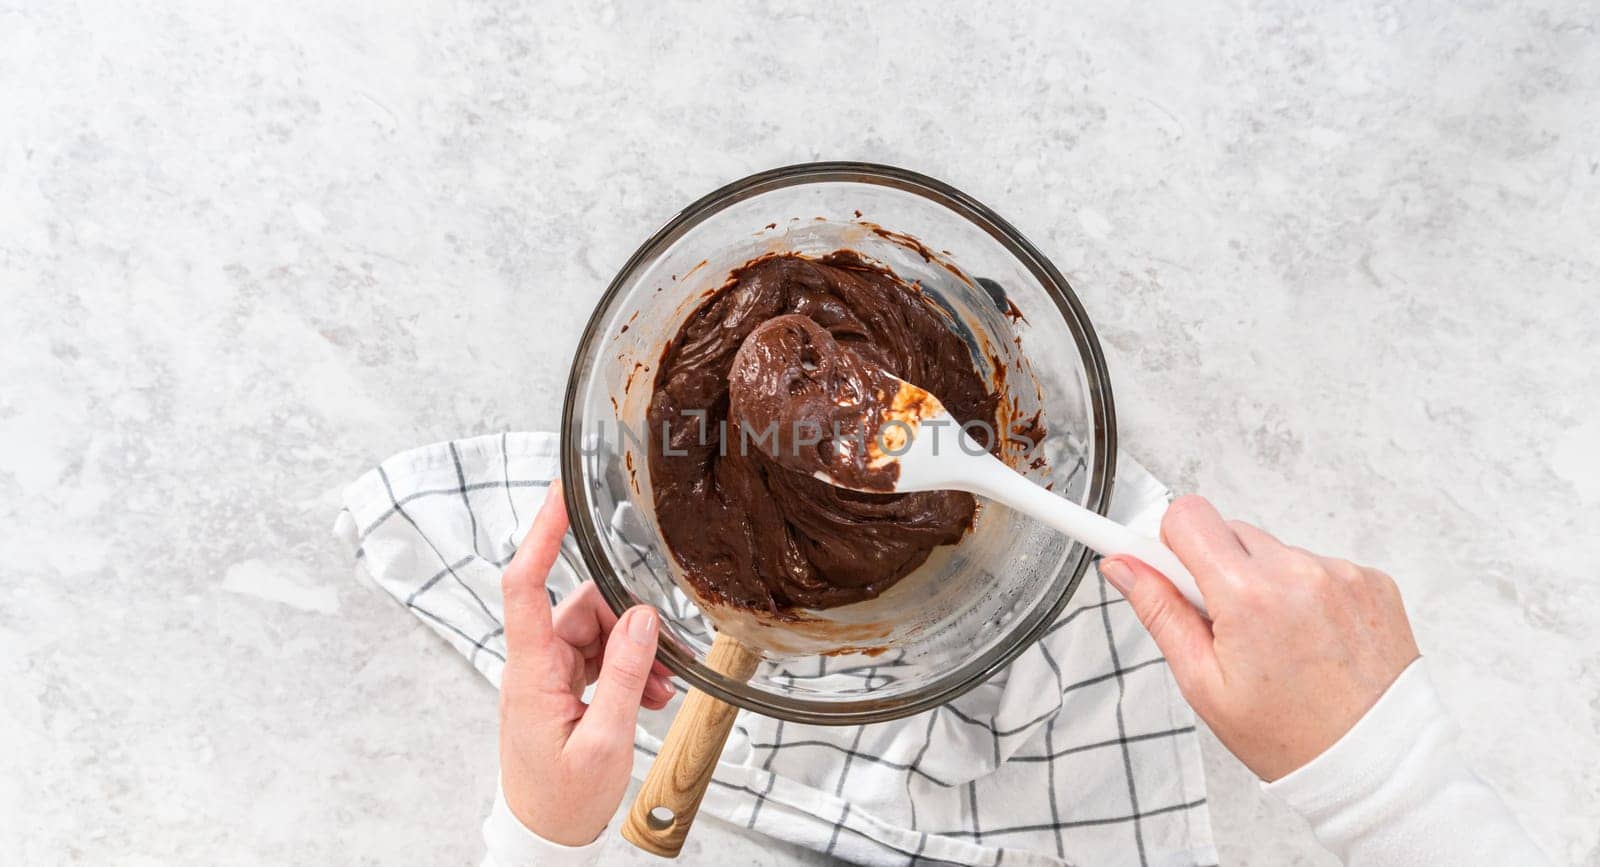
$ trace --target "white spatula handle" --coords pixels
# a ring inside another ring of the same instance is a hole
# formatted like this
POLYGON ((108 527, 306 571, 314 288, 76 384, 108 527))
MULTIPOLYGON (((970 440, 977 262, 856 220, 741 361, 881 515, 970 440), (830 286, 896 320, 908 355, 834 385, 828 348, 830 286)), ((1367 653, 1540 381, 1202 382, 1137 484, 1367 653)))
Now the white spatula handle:
POLYGON ((1125 555, 1139 559, 1167 577, 1185 598, 1205 615, 1207 609, 1194 578, 1173 552, 1159 541, 1142 535, 1101 515, 1053 493, 1015 473, 991 457, 1001 471, 969 475, 962 487, 974 493, 1000 501, 1051 526, 1104 556, 1125 555))

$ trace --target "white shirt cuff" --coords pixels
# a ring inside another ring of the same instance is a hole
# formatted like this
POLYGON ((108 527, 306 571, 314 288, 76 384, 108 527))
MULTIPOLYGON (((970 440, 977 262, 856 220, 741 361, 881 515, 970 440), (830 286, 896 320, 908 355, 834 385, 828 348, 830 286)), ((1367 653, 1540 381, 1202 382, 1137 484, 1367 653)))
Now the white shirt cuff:
POLYGON ((1495 792, 1467 768, 1455 749, 1456 731, 1419 659, 1405 669, 1371 709, 1346 734, 1311 762, 1263 788, 1306 818, 1319 841, 1348 865, 1536 865, 1549 863, 1495 792))
POLYGON ((1447 735, 1448 722, 1419 658, 1410 664, 1347 733, 1310 762, 1274 782, 1263 784, 1264 789, 1313 822, 1328 809, 1359 802, 1377 793, 1391 780, 1404 775, 1406 758, 1419 742, 1447 735))
POLYGON ((567 846, 547 840, 527 828, 510 810, 501 787, 497 785, 496 795, 491 811, 481 827, 486 846, 485 867, 523 867, 527 865, 554 865, 558 867, 590 867, 598 863, 604 842, 604 833, 584 846, 567 846))

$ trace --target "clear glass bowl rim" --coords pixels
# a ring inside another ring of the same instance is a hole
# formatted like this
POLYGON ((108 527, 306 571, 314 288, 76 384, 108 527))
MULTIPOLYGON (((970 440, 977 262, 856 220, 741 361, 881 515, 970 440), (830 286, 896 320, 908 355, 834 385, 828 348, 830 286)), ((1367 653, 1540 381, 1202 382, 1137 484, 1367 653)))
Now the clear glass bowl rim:
MULTIPOLYGON (((984 204, 955 187, 921 173, 889 165, 849 161, 822 161, 785 166, 759 172, 725 185, 690 204, 648 238, 627 261, 599 299, 577 347, 564 399, 560 456, 564 492, 574 535, 588 571, 611 608, 619 614, 637 602, 610 565, 585 488, 576 482, 582 474, 580 386, 587 384, 584 363, 602 339, 607 311, 640 269, 700 222, 734 204, 771 191, 806 184, 848 182, 885 186, 929 199, 973 223, 999 242, 1030 272, 1056 304, 1076 343, 1084 368, 1095 445, 1085 506, 1104 514, 1110 502, 1116 458, 1116 426, 1109 377, 1100 345, 1080 301, 1056 267, 1010 224, 984 204)), ((787 721, 831 725, 862 724, 902 718, 947 703, 989 678, 1032 644, 1055 620, 1078 588, 1093 557, 1087 548, 1078 546, 1076 559, 1066 564, 1051 589, 1057 597, 1013 624, 1005 641, 913 691, 892 698, 823 702, 766 692, 718 673, 673 641, 661 641, 657 656, 690 686, 729 704, 787 721)))

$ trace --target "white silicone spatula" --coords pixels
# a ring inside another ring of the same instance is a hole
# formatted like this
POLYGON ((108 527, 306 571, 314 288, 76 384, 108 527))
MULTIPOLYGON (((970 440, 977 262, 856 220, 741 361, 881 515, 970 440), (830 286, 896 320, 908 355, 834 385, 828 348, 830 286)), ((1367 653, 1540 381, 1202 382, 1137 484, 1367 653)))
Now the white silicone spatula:
MULTIPOLYGON (((932 393, 896 378, 902 388, 881 420, 876 444, 870 450, 872 467, 898 463, 898 476, 892 490, 899 493, 939 490, 961 490, 997 501, 1032 517, 1073 538, 1104 556, 1121 555, 1137 558, 1163 574, 1203 614, 1207 609, 1194 579, 1172 551, 1162 544, 1051 492, 1023 477, 972 440, 932 393)), ((881 492, 842 483, 823 470, 813 475, 838 487, 881 492)))

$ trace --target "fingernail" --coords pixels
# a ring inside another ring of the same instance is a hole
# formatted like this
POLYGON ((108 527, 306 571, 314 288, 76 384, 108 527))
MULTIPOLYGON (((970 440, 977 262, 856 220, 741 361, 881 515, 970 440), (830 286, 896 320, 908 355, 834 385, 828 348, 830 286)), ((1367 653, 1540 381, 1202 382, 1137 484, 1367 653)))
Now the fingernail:
POLYGON ((1103 559, 1099 566, 1102 576, 1126 597, 1136 580, 1134 572, 1122 561, 1113 559, 1103 559))
POLYGON ((654 639, 657 628, 657 616, 653 610, 647 608, 631 616, 628 628, 628 637, 636 643, 643 645, 651 643, 654 639))

